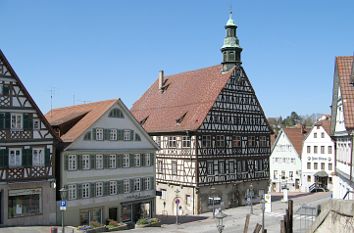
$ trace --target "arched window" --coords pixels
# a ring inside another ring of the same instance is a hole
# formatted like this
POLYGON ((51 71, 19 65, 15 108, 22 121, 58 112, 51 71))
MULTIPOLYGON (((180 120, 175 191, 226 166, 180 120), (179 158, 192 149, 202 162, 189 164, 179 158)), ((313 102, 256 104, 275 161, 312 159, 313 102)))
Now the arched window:
POLYGON ((113 108, 109 114, 109 117, 118 118, 124 118, 124 116, 121 110, 117 108, 114 108, 114 110, 113 108))

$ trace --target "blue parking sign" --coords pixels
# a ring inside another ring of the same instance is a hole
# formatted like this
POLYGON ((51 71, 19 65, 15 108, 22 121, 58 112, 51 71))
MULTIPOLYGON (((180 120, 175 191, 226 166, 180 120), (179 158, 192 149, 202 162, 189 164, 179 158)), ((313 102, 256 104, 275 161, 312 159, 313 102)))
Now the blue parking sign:
POLYGON ((67 204, 66 200, 61 200, 60 203, 60 210, 66 210, 67 204))

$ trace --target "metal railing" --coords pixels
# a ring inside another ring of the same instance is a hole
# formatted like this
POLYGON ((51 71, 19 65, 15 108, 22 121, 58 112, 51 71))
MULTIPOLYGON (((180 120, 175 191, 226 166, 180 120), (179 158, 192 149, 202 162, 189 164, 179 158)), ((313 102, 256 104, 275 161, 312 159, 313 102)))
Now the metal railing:
POLYGON ((345 200, 349 193, 352 193, 353 195, 354 191, 347 190, 346 194, 344 195, 343 200, 345 200))

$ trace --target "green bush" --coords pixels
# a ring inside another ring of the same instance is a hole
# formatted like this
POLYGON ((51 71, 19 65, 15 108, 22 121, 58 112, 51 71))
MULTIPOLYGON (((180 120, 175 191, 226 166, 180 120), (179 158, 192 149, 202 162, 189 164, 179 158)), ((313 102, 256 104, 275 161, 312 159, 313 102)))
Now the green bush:
POLYGON ((142 218, 138 220, 137 223, 139 225, 145 225, 149 223, 147 219, 146 218, 142 218))
POLYGON ((100 227, 103 226, 102 224, 96 221, 91 221, 89 225, 93 227, 94 228, 100 227))
POLYGON ((151 224, 156 224, 160 222, 161 221, 157 218, 151 218, 150 221, 151 224))

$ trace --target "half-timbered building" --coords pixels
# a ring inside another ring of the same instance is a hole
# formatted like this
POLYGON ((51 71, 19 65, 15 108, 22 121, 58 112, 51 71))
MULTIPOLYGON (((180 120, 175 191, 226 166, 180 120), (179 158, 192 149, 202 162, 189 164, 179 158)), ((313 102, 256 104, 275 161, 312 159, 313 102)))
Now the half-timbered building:
POLYGON ((236 33, 236 26, 231 15, 226 25, 226 36, 221 51, 223 55, 223 63, 218 65, 165 77, 161 70, 158 79, 132 107, 132 113, 153 138, 160 146, 161 150, 157 152, 156 165, 156 172, 157 190, 161 192, 161 196, 157 198, 157 214, 164 214, 194 214, 209 211, 213 204, 223 204, 225 208, 244 204, 248 190, 253 187, 254 198, 257 198, 267 190, 269 179, 270 137, 271 131, 264 113, 250 82, 241 64, 241 49, 236 33))
POLYGON ((142 217, 151 217, 155 215, 155 151, 159 148, 134 118, 120 99, 78 105, 55 109, 46 114, 47 119, 61 138, 64 144, 63 149, 57 161, 60 166, 57 176, 59 187, 65 187, 68 191, 67 209, 65 213, 66 225, 89 225, 92 221, 105 224, 108 219, 125 222, 133 222, 142 217))
POLYGON ((57 140, 53 131, 34 101, 0 49, 0 226, 42 225, 55 224, 56 218, 55 178, 54 174, 55 148, 57 140))

